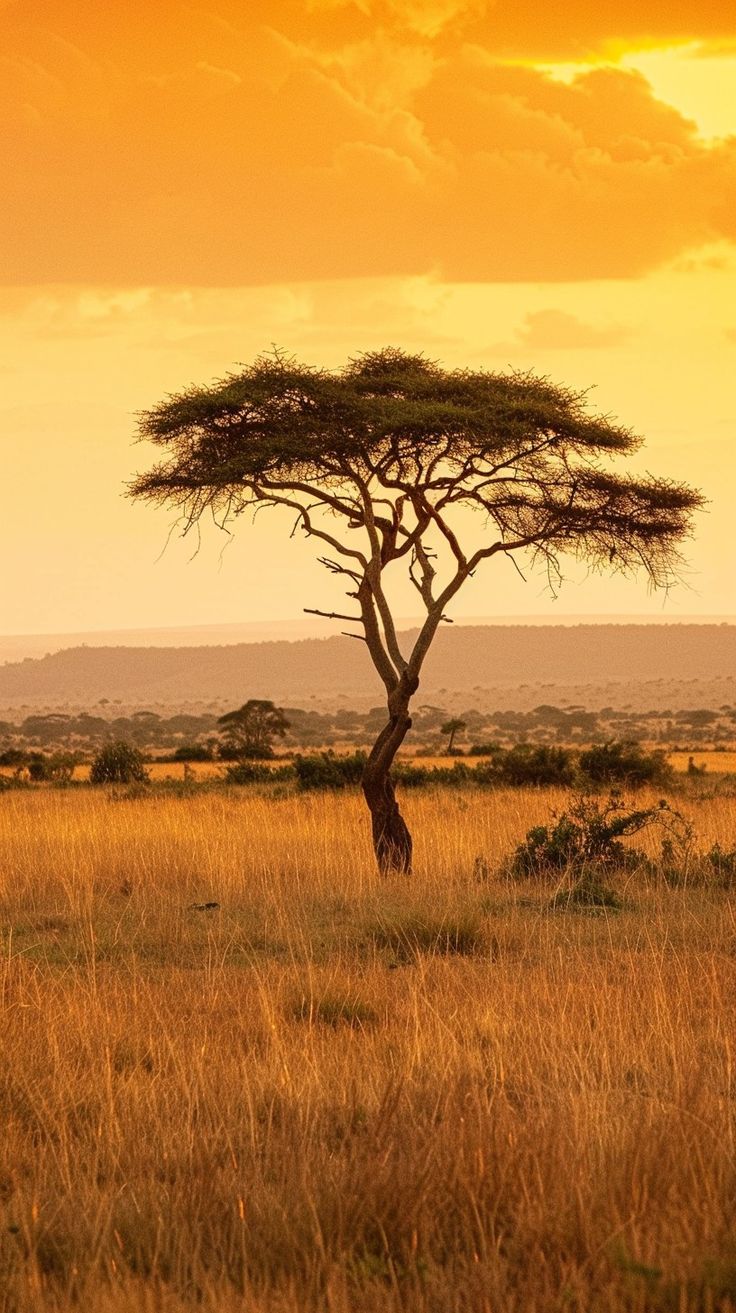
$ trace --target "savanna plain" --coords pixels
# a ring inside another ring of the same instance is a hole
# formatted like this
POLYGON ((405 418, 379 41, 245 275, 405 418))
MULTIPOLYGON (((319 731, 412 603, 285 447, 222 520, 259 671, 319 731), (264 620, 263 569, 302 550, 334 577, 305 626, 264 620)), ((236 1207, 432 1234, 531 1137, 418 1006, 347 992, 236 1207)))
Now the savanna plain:
MULTIPOLYGON (((368 824, 357 793, 298 795, 274 787, 217 790, 18 789, 0 797, 1 886, 0 1307, 4 1313, 81 1309, 104 1313, 179 1313, 192 1309, 269 1313, 540 1313, 556 1309, 688 1313, 736 1309, 735 1045, 736 903, 728 881, 685 870, 672 882, 651 865, 616 876, 622 909, 553 905, 550 884, 503 878, 502 865, 530 827, 568 805, 569 795, 552 790, 418 790, 403 801, 416 841, 415 874, 381 881, 374 871, 368 824)), ((735 848, 736 797, 705 788, 676 802, 694 823, 700 846, 735 848)))

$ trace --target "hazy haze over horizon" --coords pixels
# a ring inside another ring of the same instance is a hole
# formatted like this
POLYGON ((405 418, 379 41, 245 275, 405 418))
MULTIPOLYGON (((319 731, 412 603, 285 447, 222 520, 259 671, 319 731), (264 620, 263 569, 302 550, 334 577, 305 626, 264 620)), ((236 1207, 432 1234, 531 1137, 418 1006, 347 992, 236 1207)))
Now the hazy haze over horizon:
MULTIPOLYGON (((0 666, 78 647, 212 647, 338 637, 341 632, 341 625, 309 617, 273 622, 264 621, 194 626, 178 626, 84 631, 62 634, 0 635, 0 666)), ((471 627, 555 626, 562 627, 598 625, 732 625, 736 624, 736 616, 717 616, 695 615, 674 617, 666 615, 560 615, 553 619, 544 615, 527 615, 459 617, 452 627, 456 630, 471 627)), ((398 617, 397 629, 400 634, 417 627, 421 622, 420 616, 398 617)))

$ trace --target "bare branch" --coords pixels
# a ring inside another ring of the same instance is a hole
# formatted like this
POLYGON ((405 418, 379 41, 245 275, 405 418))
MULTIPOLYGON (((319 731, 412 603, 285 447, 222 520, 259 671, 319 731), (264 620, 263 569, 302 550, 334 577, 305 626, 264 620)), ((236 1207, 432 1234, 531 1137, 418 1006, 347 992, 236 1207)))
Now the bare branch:
POLYGON ((332 573, 346 576, 358 585, 363 576, 357 572, 328 557, 318 557, 318 563, 322 565, 332 573))
POLYGON ((353 616, 335 612, 328 612, 313 608, 305 608, 303 608, 303 613, 311 614, 331 620, 334 619, 351 622, 362 623, 362 616, 353 616))
MULTIPOLYGON (((364 521, 371 545, 371 558, 366 567, 366 574, 380 617, 385 639, 386 649, 398 675, 406 669, 407 663, 399 646, 394 621, 382 585, 382 574, 384 563, 384 546, 396 540, 397 522, 395 518, 391 525, 385 526, 377 521, 371 496, 368 485, 358 474, 354 474, 354 480, 359 489, 362 501, 364 521)), ((394 518, 398 512, 395 506, 394 518)), ((390 555, 390 547, 386 554, 390 555)))
POLYGON ((290 498, 270 492, 264 493, 261 500, 266 501, 273 505, 282 505, 295 510, 301 519, 304 532, 309 536, 316 537, 325 542, 339 553, 357 561, 365 568, 367 564, 366 558, 362 552, 352 549, 341 543, 332 535, 314 525, 308 508, 290 498))

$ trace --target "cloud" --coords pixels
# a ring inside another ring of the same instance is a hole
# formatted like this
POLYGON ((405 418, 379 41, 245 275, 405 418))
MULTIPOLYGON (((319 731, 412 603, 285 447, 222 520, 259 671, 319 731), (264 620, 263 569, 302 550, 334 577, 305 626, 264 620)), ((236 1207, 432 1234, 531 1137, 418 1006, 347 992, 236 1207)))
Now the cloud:
POLYGON ((540 59, 578 59, 613 46, 668 44, 697 39, 727 48, 734 40, 734 18, 731 0, 699 0, 697 6, 686 0, 616 0, 615 4, 591 4, 586 0, 566 0, 565 4, 553 5, 534 0, 438 0, 367 0, 362 10, 375 21, 393 20, 435 36, 459 26, 495 54, 540 59))
POLYGON ((601 67, 565 85, 539 70, 498 64, 483 47, 463 39, 447 44, 458 23, 490 22, 497 10, 440 0, 428 9, 433 33, 417 32, 419 5, 321 4, 310 11, 295 0, 247 11, 226 2, 220 15, 193 9, 165 0, 145 25, 136 0, 112 0, 110 7, 31 0, 0 15, 7 56, 0 92, 0 165, 5 183, 0 238, 4 253, 0 277, 6 284, 52 282, 224 286, 332 278, 433 274, 455 281, 550 281, 633 277, 712 242, 736 240, 736 139, 706 145, 689 120, 656 98, 641 74, 601 67))
POLYGON ((590 349, 610 347, 620 344, 632 335, 632 329, 624 325, 613 325, 606 327, 598 327, 587 323, 570 313, 555 309, 547 309, 528 314, 517 336, 524 346, 542 349, 590 349))
POLYGON ((696 6, 688 0, 618 0, 613 4, 592 5, 586 0, 566 0, 565 5, 550 5, 537 0, 312 0, 311 11, 332 14, 339 11, 356 32, 370 25, 395 26, 435 39, 460 30, 495 54, 536 59, 577 59, 621 45, 646 47, 698 40, 724 50, 732 47, 734 40, 734 20, 731 0, 700 0, 696 6))

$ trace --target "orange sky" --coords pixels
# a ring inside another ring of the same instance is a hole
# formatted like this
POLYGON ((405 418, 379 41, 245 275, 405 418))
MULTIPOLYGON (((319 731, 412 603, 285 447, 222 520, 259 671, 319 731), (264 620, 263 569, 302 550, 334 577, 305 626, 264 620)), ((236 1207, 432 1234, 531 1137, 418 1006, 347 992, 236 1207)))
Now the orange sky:
MULTIPOLYGON (((594 400, 648 436, 646 464, 701 484, 713 502, 692 552, 691 589, 668 602, 671 612, 736 612, 731 581, 731 513, 736 487, 732 380, 736 347, 736 21, 731 4, 613 0, 560 7, 522 0, 282 0, 277 4, 119 0, 0 0, 0 149, 4 196, 0 214, 0 409, 8 508, 0 529, 0 560, 18 560, 0 579, 0 633, 285 617, 329 598, 329 587, 273 526, 243 532, 218 566, 219 539, 190 566, 179 544, 154 564, 165 537, 165 518, 121 500, 120 482, 147 458, 130 447, 133 411, 192 381, 206 381, 274 342, 315 363, 338 364, 354 351, 388 343, 421 348, 453 365, 532 367, 575 386, 599 385, 594 400)), ((546 605, 534 581, 524 589, 511 575, 485 581, 456 613, 539 612, 546 605)), ((659 609, 641 588, 597 581, 567 590, 563 610, 611 612, 659 609)))

